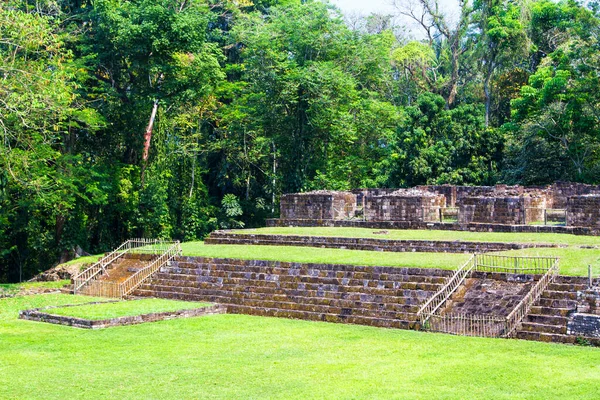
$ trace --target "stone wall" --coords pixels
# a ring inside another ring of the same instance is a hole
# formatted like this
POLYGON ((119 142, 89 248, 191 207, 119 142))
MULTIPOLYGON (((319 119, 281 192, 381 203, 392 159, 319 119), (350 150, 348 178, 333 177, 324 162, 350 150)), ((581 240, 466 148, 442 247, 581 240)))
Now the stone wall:
POLYGON ((591 194, 600 195, 600 185, 589 185, 580 183, 566 182, 557 182, 551 186, 551 192, 553 204, 552 208, 563 209, 567 208, 568 198, 574 196, 579 196, 591 194))
POLYGON ((230 233, 224 231, 215 231, 205 240, 205 244, 267 245, 284 246, 300 246, 374 251, 405 252, 463 253, 481 253, 514 250, 528 248, 553 248, 558 246, 554 244, 534 243, 471 242, 465 241, 437 241, 415 240, 398 240, 367 238, 354 238, 283 235, 246 234, 230 233))
POLYGON ((580 196, 572 196, 568 198, 567 207, 567 225, 573 226, 588 227, 600 228, 600 195, 582 195, 580 196))
MULTIPOLYGON (((19 319, 69 326, 86 329, 101 329, 111 327, 133 325, 144 323, 175 319, 196 317, 217 314, 223 314, 227 312, 226 306, 220 305, 214 305, 191 309, 172 311, 144 314, 140 315, 119 317, 102 320, 93 320, 53 314, 51 309, 55 308, 74 307, 86 304, 79 304, 73 305, 50 307, 39 309, 24 310, 19 312, 19 319)), ((88 304, 104 304, 104 302, 85 303, 88 304)))
POLYGON ((321 191, 289 194, 282 195, 280 201, 280 214, 282 219, 309 219, 320 220, 325 219, 342 220, 348 218, 354 217, 356 209, 356 196, 349 192, 321 191))
POLYGON ((333 220, 267 219, 266 222, 267 227, 335 227, 358 228, 381 229, 413 229, 457 231, 483 232, 536 233, 552 233, 581 235, 600 236, 600 228, 596 227, 541 225, 509 225, 497 223, 449 223, 414 221, 373 221, 351 220, 337 221, 333 220))
POLYGON ((468 223, 489 223, 513 225, 523 225, 532 222, 543 220, 543 211, 546 199, 542 197, 465 197, 459 200, 459 223, 463 224, 468 223), (533 208, 540 208, 538 211, 533 208))
POLYGON ((384 327, 409 329, 414 324, 419 306, 443 286, 452 271, 429 269, 293 263, 283 262, 180 257, 154 275, 135 291, 134 295, 198 301, 207 301, 226 304, 229 313, 235 313, 370 325, 384 327))
POLYGON ((439 221, 439 212, 440 208, 445 206, 445 196, 439 195, 424 191, 414 190, 399 190, 390 194, 377 196, 367 197, 365 203, 365 215, 367 220, 372 221, 439 221))

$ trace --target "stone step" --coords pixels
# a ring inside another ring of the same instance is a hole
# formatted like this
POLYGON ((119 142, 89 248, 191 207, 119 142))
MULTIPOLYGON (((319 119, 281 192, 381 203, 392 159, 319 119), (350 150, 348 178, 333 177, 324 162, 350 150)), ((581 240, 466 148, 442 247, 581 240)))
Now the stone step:
POLYGON ((556 334, 543 332, 525 331, 521 330, 516 333, 516 338, 526 340, 546 342, 561 343, 565 343, 572 344, 576 342, 576 337, 563 334, 556 334))
POLYGON ((394 304, 400 307, 418 308, 427 298, 409 297, 377 296, 360 293, 320 293, 316 291, 297 291, 275 290, 267 290, 264 288, 251 288, 245 287, 221 288, 183 287, 179 285, 168 285, 148 284, 143 286, 139 289, 161 292, 176 292, 209 296, 212 295, 220 296, 239 297, 258 299, 273 299, 284 300, 289 298, 306 299, 322 299, 324 303, 338 301, 394 304))
POLYGON ((563 316, 549 315, 537 314, 533 314, 529 313, 526 318, 526 322, 536 323, 540 324, 551 325, 562 326, 566 327, 568 322, 568 318, 563 316))
POLYGON ((569 308, 542 307, 542 306, 535 305, 531 307, 530 314, 535 314, 551 316, 560 316, 565 317, 569 315, 573 310, 569 308))
POLYGON ((520 331, 538 332, 542 333, 559 334, 566 334, 567 328, 566 326, 548 325, 539 323, 527 322, 523 322, 521 326, 520 331))
POLYGON ((572 292, 576 292, 581 290, 585 290, 588 286, 584 284, 574 283, 558 283, 554 282, 549 284, 547 290, 552 291, 572 292))
POLYGON ((587 283, 587 278, 583 277, 575 276, 568 276, 560 275, 555 278, 555 283, 564 284, 579 284, 586 285, 587 283))
POLYGON ((566 308, 573 309, 573 310, 577 308, 577 301, 575 300, 559 300, 553 299, 541 298, 536 305, 543 306, 541 307, 560 308, 566 308))
POLYGON ((382 295, 407 296, 414 294, 419 297, 427 297, 432 295, 438 291, 438 287, 427 284, 403 283, 399 283, 396 288, 390 287, 392 283, 385 285, 375 286, 376 282, 368 282, 368 285, 354 285, 324 284, 298 281, 294 282, 279 281, 255 280, 232 278, 197 277, 194 279, 178 279, 181 277, 162 274, 158 274, 152 277, 152 282, 162 282, 171 286, 198 287, 234 287, 245 288, 249 287, 258 288, 262 287, 271 289, 294 290, 310 290, 326 292, 356 292, 375 295, 382 295))
POLYGON ((340 265, 330 265, 326 267, 309 264, 289 265, 248 265, 231 262, 204 262, 200 263, 178 262, 174 262, 171 267, 164 267, 174 271, 211 271, 216 270, 238 272, 240 271, 258 273, 270 273, 304 275, 330 277, 348 277, 353 276, 357 279, 377 279, 382 276, 397 277, 401 277, 405 276, 412 277, 425 277, 433 279, 447 279, 452 276, 453 271, 449 270, 444 271, 435 269, 419 269, 404 267, 367 267, 340 265))
POLYGON ((258 308, 239 306, 232 306, 231 313, 237 313, 250 315, 254 315, 308 320, 339 323, 345 323, 365 325, 388 328, 405 329, 411 329, 415 321, 394 320, 381 318, 376 318, 357 316, 344 316, 328 314, 314 313, 303 311, 298 311, 288 310, 284 311, 276 309, 258 308))
POLYGON ((150 292, 158 293, 169 292, 175 292, 201 296, 214 296, 221 297, 226 300, 228 298, 241 298, 251 300, 263 301, 292 302, 343 308, 354 307, 358 307, 368 309, 411 313, 415 313, 420 309, 420 304, 370 301, 368 300, 378 300, 367 297, 360 299, 336 299, 320 297, 312 297, 305 295, 283 294, 278 294, 274 295, 254 292, 237 292, 233 293, 226 291, 210 291, 194 290, 188 291, 181 288, 165 287, 161 287, 145 285, 138 290, 146 295, 150 292))
POLYGON ((374 280, 428 283, 442 285, 447 282, 447 277, 381 273, 383 274, 373 274, 357 273, 338 271, 320 271, 316 270, 312 272, 299 270, 292 271, 288 269, 266 268, 255 270, 248 268, 239 267, 230 269, 221 268, 217 269, 208 267, 200 269, 196 268, 182 268, 173 266, 161 268, 160 272, 168 274, 195 276, 201 276, 205 275, 226 277, 250 278, 255 279, 260 276, 277 275, 282 279, 295 279, 299 277, 307 278, 334 279, 351 279, 357 281, 361 281, 365 279, 374 280))
POLYGON ((575 292, 555 291, 549 290, 545 290, 542 294, 541 298, 547 299, 562 300, 577 300, 577 293, 575 292))
POLYGON ((360 291, 364 289, 370 290, 410 290, 421 291, 436 292, 443 286, 436 284, 413 282, 379 281, 365 280, 350 280, 346 281, 342 279, 332 278, 298 277, 289 277, 273 275, 265 276, 261 279, 253 279, 251 274, 247 274, 248 277, 233 277, 213 275, 209 276, 203 276, 166 274, 161 272, 155 276, 155 279, 175 279, 182 282, 206 282, 220 285, 229 284, 251 286, 263 286, 290 288, 294 289, 301 285, 309 289, 317 290, 323 287, 342 287, 349 291, 360 291))
MULTIPOLYGON (((380 310, 375 310, 363 308, 347 308, 323 306, 292 302, 261 301, 254 301, 249 299, 225 297, 220 298, 211 296, 210 301, 214 301, 228 305, 228 309, 231 313, 231 306, 247 307, 260 309, 265 308, 287 312, 306 312, 339 316, 352 317, 378 318, 390 320, 413 321, 416 319, 416 314, 411 313, 380 310)), ((135 293, 141 295, 148 294, 152 294, 157 297, 178 299, 183 300, 201 300, 208 301, 205 297, 173 292, 157 292, 145 293, 141 290, 135 293)))

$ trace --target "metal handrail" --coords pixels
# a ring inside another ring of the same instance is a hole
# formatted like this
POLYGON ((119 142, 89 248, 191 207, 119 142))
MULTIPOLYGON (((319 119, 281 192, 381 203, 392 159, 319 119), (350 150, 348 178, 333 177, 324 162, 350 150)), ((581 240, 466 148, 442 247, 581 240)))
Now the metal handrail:
POLYGON ((127 241, 107 255, 105 256, 90 267, 74 277, 74 294, 80 289, 88 282, 101 272, 106 270, 105 267, 126 253, 130 248, 131 240, 127 240, 127 241), (78 282, 82 282, 78 286, 78 282))
POLYGON ((449 299, 475 267, 476 263, 476 256, 474 253, 470 259, 457 269, 454 274, 441 289, 437 292, 421 307, 417 313, 417 316, 421 321, 424 325, 430 317, 449 299))
POLYGON ((521 322, 529 312, 531 308, 539 299, 550 283, 554 281, 559 272, 559 260, 557 257, 554 263, 550 269, 543 275, 537 283, 521 301, 506 318, 507 325, 506 332, 503 336, 506 337, 510 337, 517 328, 521 322))
POLYGON ((146 267, 136 272, 136 273, 120 284, 121 288, 121 297, 129 294, 147 278, 168 262, 174 257, 182 254, 181 246, 179 241, 176 242, 159 257, 146 267))
MULTIPOLYGON (((164 246, 173 243, 158 239, 135 238, 137 239, 129 239, 117 248, 90 267, 73 278, 74 284, 74 293, 80 292, 85 286, 97 281, 97 277, 102 274, 108 274, 106 267, 113 262, 124 255, 130 253, 153 254, 162 254, 169 250, 164 248, 164 246)), ((179 242, 174 243, 179 245, 179 242)))
POLYGON ((559 274, 559 257, 521 257, 501 256, 476 254, 472 258, 473 266, 467 271, 480 271, 491 272, 501 270, 505 272, 523 273, 532 271, 536 273, 543 270, 544 273, 528 293, 514 308, 506 318, 487 315, 452 314, 442 315, 435 314, 456 290, 466 275, 465 267, 471 260, 461 267, 443 288, 430 298, 418 312, 417 316, 424 324, 432 318, 432 326, 439 331, 471 336, 502 337, 508 337, 512 335, 548 286, 559 274), (526 267, 509 267, 485 265, 479 263, 482 259, 492 264, 496 261, 510 261, 517 264, 521 261, 525 261, 526 267), (483 326, 490 323, 494 326, 483 326))

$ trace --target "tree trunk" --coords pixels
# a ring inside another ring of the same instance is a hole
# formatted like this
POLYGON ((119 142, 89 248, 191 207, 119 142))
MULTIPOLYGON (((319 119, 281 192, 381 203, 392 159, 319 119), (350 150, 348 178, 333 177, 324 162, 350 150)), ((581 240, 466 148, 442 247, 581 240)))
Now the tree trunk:
POLYGON ((159 101, 157 98, 154 102, 149 122, 145 132, 144 139, 143 163, 142 167, 141 182, 142 188, 144 185, 145 169, 146 169, 152 135, 154 122, 156 117, 159 101))

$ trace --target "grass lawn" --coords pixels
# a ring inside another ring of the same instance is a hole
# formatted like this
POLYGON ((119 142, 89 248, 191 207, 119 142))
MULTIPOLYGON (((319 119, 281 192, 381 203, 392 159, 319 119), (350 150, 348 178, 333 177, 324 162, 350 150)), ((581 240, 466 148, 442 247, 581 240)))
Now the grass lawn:
MULTIPOLYGON (((314 263, 341 264, 422 268, 436 268, 454 270, 469 258, 469 254, 442 253, 394 252, 386 252, 287 246, 229 245, 205 245, 203 241, 182 243, 183 254, 187 256, 197 256, 219 258, 227 258, 314 263)), ((560 274, 575 276, 587 276, 587 264, 593 265, 595 275, 600 275, 600 249, 582 249, 575 246, 565 248, 547 248, 519 250, 502 252, 497 254, 517 256, 557 256, 561 258, 560 267, 560 274)))
POLYGON ((252 229, 232 230, 231 233, 268 234, 343 237, 358 237, 382 239, 413 240, 466 241, 532 243, 552 243, 570 245, 600 245, 600 237, 546 233, 517 233, 483 232, 446 231, 438 230, 386 230, 390 233, 383 235, 372 234, 383 229, 311 227, 274 227, 252 229))
POLYGON ((560 273, 564 275, 579 276, 587 276, 588 272, 588 265, 592 265, 592 272, 595 277, 600 277, 600 249, 583 249, 570 247, 568 248, 536 249, 526 249, 495 253, 493 254, 499 254, 513 256, 553 256, 560 257, 560 273))
POLYGON ((61 295, 43 295, 0 300, 0 385, 2 398, 86 399, 105 398, 134 399, 142 398, 165 399, 209 398, 214 399, 254 398, 285 399, 370 399, 374 398, 439 399, 600 399, 600 349, 511 340, 474 338, 357 326, 235 315, 217 315, 98 330, 81 330, 63 326, 17 320, 18 311, 23 309, 90 301, 88 297, 61 295))
POLYGON ((101 304, 91 304, 72 307, 56 308, 43 311, 52 314, 80 318, 90 320, 102 320, 128 316, 133 316, 154 313, 194 309, 209 306, 209 303, 190 302, 159 299, 144 299, 140 300, 112 302, 101 304))
POLYGON ((0 284, 0 298, 4 295, 10 295, 18 293, 22 290, 26 290, 38 288, 59 289, 70 282, 67 280, 60 280, 62 281, 48 282, 27 282, 12 284, 0 284))
POLYGON ((187 242, 182 244, 183 255, 219 258, 229 258, 261 260, 299 262, 306 263, 345 264, 360 265, 407 267, 455 269, 468 260, 470 254, 432 253, 400 252, 386 252, 320 248, 309 247, 279 246, 245 245, 206 245, 202 242, 187 242))

